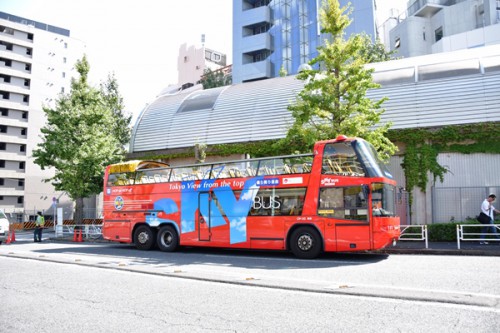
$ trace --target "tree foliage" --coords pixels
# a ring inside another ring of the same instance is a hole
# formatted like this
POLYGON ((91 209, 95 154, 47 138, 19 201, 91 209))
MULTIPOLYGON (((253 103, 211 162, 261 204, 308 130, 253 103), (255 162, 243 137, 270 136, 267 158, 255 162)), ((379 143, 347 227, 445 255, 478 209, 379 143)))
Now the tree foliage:
POLYGON ((380 87, 372 79, 372 70, 365 68, 365 64, 372 60, 367 54, 367 35, 352 35, 348 40, 344 38, 345 30, 350 23, 348 16, 350 12, 345 13, 348 7, 340 8, 338 0, 326 0, 323 5, 320 18, 322 28, 321 32, 329 37, 322 46, 318 47, 318 56, 310 61, 311 69, 305 70, 298 74, 298 78, 305 81, 304 89, 299 93, 297 102, 289 107, 294 119, 285 139, 281 140, 279 145, 289 147, 289 152, 300 151, 310 151, 315 141, 334 138, 339 134, 361 137, 372 143, 378 151, 381 158, 387 160, 396 150, 396 146, 386 138, 385 134, 390 127, 389 123, 375 127, 380 122, 380 118, 384 110, 380 107, 386 98, 377 101, 373 101, 366 97, 367 90, 380 87))
POLYGON ((65 191, 76 203, 76 221, 80 219, 83 206, 83 198, 100 193, 102 189, 104 170, 108 164, 115 163, 122 160, 125 153, 124 146, 130 139, 130 131, 129 126, 131 118, 123 113, 123 102, 118 90, 118 85, 114 76, 109 76, 107 82, 101 84, 99 89, 90 86, 88 82, 89 64, 85 56, 77 62, 75 67, 79 74, 79 78, 73 78, 71 84, 71 91, 67 94, 61 94, 56 101, 55 108, 43 107, 47 120, 46 125, 41 129, 42 140, 33 151, 34 162, 40 166, 42 170, 49 168, 55 168, 55 175, 45 181, 49 182, 59 191, 65 191))
POLYGON ((202 78, 198 81, 202 84, 204 89, 208 89, 213 88, 229 85, 232 83, 232 79, 231 75, 226 75, 223 71, 219 70, 213 71, 209 68, 208 68, 204 70, 204 74, 202 78))

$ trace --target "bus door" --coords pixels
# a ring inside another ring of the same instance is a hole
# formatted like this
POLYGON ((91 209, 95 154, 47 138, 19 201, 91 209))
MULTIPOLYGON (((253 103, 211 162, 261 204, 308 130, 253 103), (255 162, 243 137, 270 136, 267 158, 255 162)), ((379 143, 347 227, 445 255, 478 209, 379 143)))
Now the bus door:
MULTIPOLYGON (((325 187, 320 190, 320 200, 318 214, 328 218, 325 231, 328 240, 336 239, 336 251, 346 251, 367 250, 371 248, 371 236, 368 209, 368 192, 366 186, 358 185, 352 186, 345 186, 325 187)), ((325 249, 329 251, 335 249, 325 249)))
POLYGON ((211 220, 210 222, 211 210, 210 212, 212 198, 210 192, 200 192, 198 200, 198 215, 197 219, 198 223, 198 236, 199 241, 211 241, 211 220), (207 216, 203 216, 202 211, 207 212, 207 216))

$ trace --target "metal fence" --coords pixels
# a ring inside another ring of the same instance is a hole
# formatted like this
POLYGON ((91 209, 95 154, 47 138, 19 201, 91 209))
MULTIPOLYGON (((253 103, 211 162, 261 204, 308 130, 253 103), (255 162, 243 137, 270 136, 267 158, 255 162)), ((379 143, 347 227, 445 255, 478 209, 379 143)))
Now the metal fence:
MULTIPOLYGON (((11 225, 11 229, 17 230, 30 229, 34 229, 38 210, 18 210, 14 211, 4 211, 11 225)), ((45 227, 54 227, 54 222, 57 216, 57 208, 62 208, 63 212, 62 217, 64 225, 74 225, 74 211, 73 207, 56 207, 56 209, 44 210, 46 211, 40 210, 45 219, 45 227)), ((90 225, 102 224, 102 209, 87 209, 83 208, 83 224, 90 225)))
POLYGON ((491 186, 487 187, 432 187, 432 213, 433 223, 456 222, 465 221, 469 219, 475 219, 478 214, 479 216, 481 204, 490 193, 500 195, 500 186, 491 186))

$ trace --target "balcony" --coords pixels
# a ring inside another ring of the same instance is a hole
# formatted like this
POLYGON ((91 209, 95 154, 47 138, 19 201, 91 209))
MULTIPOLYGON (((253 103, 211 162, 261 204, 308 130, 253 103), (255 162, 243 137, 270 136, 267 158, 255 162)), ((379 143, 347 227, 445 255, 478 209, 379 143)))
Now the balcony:
POLYGON ((242 67, 242 82, 255 80, 260 79, 271 78, 271 64, 269 59, 268 59, 258 62, 244 64, 242 67))
POLYGON ((443 8, 448 6, 444 4, 449 0, 415 0, 408 8, 408 16, 428 17, 432 17, 434 15, 443 8))
POLYGON ((259 34, 245 37, 242 39, 243 43, 242 44, 243 46, 241 52, 244 53, 248 53, 260 50, 271 50, 272 46, 272 36, 268 33, 263 33, 259 34))
POLYGON ((271 11, 270 7, 266 6, 262 6, 256 8, 245 10, 241 13, 240 17, 240 21, 238 22, 242 27, 256 24, 264 22, 272 23, 271 16, 271 11))

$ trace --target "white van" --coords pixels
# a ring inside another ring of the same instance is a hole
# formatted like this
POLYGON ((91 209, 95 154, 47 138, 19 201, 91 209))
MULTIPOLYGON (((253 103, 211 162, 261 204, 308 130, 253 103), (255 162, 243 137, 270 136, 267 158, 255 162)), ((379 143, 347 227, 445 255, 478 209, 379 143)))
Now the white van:
POLYGON ((3 211, 0 210, 0 245, 1 243, 7 240, 9 233, 9 221, 3 211))

